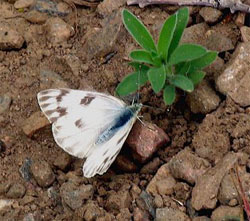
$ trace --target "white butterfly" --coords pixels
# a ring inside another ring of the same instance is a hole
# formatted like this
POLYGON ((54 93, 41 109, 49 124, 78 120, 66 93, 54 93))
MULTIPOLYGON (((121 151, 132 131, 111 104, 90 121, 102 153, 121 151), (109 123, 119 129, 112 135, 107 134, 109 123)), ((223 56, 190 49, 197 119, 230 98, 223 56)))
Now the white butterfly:
POLYGON ((126 105, 123 101, 115 97, 101 93, 96 92, 66 89, 50 89, 39 92, 37 96, 38 102, 42 111, 52 124, 52 130, 54 138, 57 144, 67 152, 75 157, 86 158, 86 160, 83 166, 83 173, 85 177, 92 177, 97 174, 103 175, 108 169, 119 153, 131 129, 142 106, 142 104, 134 104, 130 106, 126 105))

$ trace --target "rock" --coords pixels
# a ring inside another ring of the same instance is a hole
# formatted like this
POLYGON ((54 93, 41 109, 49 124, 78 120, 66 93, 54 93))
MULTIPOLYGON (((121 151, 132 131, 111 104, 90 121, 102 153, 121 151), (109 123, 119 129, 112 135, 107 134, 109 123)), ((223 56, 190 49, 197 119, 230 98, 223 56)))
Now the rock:
POLYGON ((246 13, 240 12, 237 14, 236 20, 235 18, 235 23, 238 27, 242 27, 245 23, 245 21, 246 13))
POLYGON ((54 88, 69 88, 68 84, 64 81, 63 81, 62 77, 58 74, 46 68, 41 68, 40 73, 40 87, 41 89, 54 88))
POLYGON ((174 190, 174 195, 176 199, 182 201, 180 202, 187 201, 189 199, 190 199, 191 192, 191 188, 187 183, 181 182, 179 182, 175 185, 174 190))
POLYGON ((74 31, 73 27, 66 23, 61 19, 58 17, 50 17, 46 22, 45 27, 47 34, 47 38, 51 43, 58 44, 65 42, 72 36, 74 35, 74 31))
POLYGON ((152 156, 158 149, 167 144, 170 140, 168 136, 162 129, 158 127, 154 124, 147 123, 146 122, 144 126, 141 122, 136 122, 133 127, 126 141, 128 145, 132 150, 133 157, 137 160, 142 163, 145 162, 152 157, 152 156))
POLYGON ((222 59, 218 56, 217 57, 214 62, 205 68, 204 69, 205 73, 206 71, 206 78, 211 81, 215 81, 225 68, 224 60, 222 59))
POLYGON ((104 21, 103 28, 96 28, 88 30, 86 34, 84 35, 82 40, 83 44, 82 53, 83 51, 83 57, 87 59, 88 60, 90 60, 95 57, 102 57, 110 53, 111 52, 115 51, 117 42, 124 36, 124 29, 121 17, 121 10, 120 10, 108 15, 104 21))
POLYGON ((192 207, 196 210, 207 209, 211 209, 215 208, 217 200, 217 197, 220 185, 223 178, 234 165, 237 161, 238 159, 238 155, 234 153, 230 152, 222 159, 212 168, 199 177, 194 188, 193 188, 191 201, 192 205, 192 207))
POLYGON ((122 171, 131 173, 136 171, 137 169, 137 165, 131 161, 130 160, 129 158, 123 155, 118 155, 115 161, 115 163, 119 169, 120 170, 122 171))
POLYGON ((85 201, 89 199, 92 199, 94 192, 94 190, 92 185, 86 185, 82 184, 81 186, 77 186, 73 183, 69 181, 61 185, 60 190, 60 194, 64 203, 66 203, 70 208, 74 210, 79 208, 83 206, 85 201))
POLYGON ((250 27, 246 26, 242 26, 240 29, 243 42, 249 42, 250 40, 250 27))
POLYGON ((30 167, 31 171, 32 174, 34 178, 39 185, 39 186, 43 187, 47 187, 51 185, 54 181, 55 180, 55 176, 50 166, 46 161, 42 160, 34 160, 30 167))
POLYGON ((19 49, 23 46, 24 42, 24 40, 23 36, 12 28, 8 23, 4 22, 0 22, 0 50, 6 50, 19 49))
POLYGON ((250 66, 249 57, 250 51, 250 47, 249 43, 243 43, 238 45, 233 55, 233 57, 228 64, 227 68, 224 71, 218 78, 216 82, 216 84, 220 92, 226 95, 231 97, 234 101, 244 107, 249 106, 250 104, 250 86, 249 82, 250 80, 250 76, 248 73, 250 66))
POLYGON ((34 113, 31 116, 23 122, 23 126, 22 129, 26 136, 31 137, 32 137, 34 133, 38 131, 40 129, 45 127, 46 126, 50 125, 50 123, 43 113, 39 111, 34 113))
POLYGON ((12 206, 15 201, 14 200, 4 199, 0 199, 0 213, 1 211, 1 210, 6 209, 4 208, 8 207, 12 206))
POLYGON ((48 195, 49 198, 54 202, 55 202, 56 205, 61 205, 61 199, 60 195, 58 191, 55 187, 51 186, 53 187, 49 187, 47 191, 48 195))
POLYGON ((241 217, 242 215, 242 208, 238 206, 238 207, 221 206, 219 206, 219 207, 215 209, 212 213, 211 218, 212 221, 217 221, 226 220, 228 216, 229 217, 241 217))
POLYGON ((110 0, 106 0, 102 1, 99 5, 98 3, 97 12, 104 16, 106 15, 107 16, 113 12, 113 11, 118 10, 121 6, 125 6, 126 4, 126 0, 118 0, 114 1, 110 0))
POLYGON ((140 173, 149 174, 155 174, 155 173, 159 167, 161 163, 161 162, 160 158, 157 157, 153 159, 141 168, 140 173))
POLYGON ((211 162, 216 162, 218 161, 229 151, 230 147, 230 138, 228 134, 224 129, 224 128, 219 126, 220 124, 217 117, 213 114, 207 114, 205 119, 203 121, 199 126, 198 130, 195 134, 192 141, 192 146, 195 150, 195 151, 199 156, 208 160, 211 162))
POLYGON ((116 193, 114 192, 111 193, 108 198, 105 206, 107 210, 107 211, 111 212, 111 211, 117 214, 121 209, 128 208, 130 207, 130 204, 132 199, 128 191, 122 190, 116 193))
POLYGON ((7 197, 10 198, 22 198, 24 195, 26 191, 26 189, 22 184, 18 183, 14 183, 10 188, 6 194, 7 197))
POLYGON ((16 13, 14 7, 12 3, 10 5, 10 2, 2 1, 0 3, 0 14, 2 18, 9 17, 11 17, 16 13))
POLYGON ((148 214, 144 212, 140 209, 137 207, 136 207, 133 212, 133 220, 136 221, 150 221, 148 214))
POLYGON ((19 170, 19 171, 21 175, 24 179, 26 181, 30 181, 30 180, 32 176, 32 175, 30 171, 30 167, 32 163, 32 160, 30 158, 26 158, 23 163, 19 170))
POLYGON ((21 9, 28 8, 35 5, 36 1, 37 0, 18 0, 14 3, 14 7, 17 9, 21 9))
POLYGON ((196 182, 197 178, 204 174, 206 170, 210 167, 210 163, 204 159, 200 158, 197 156, 192 152, 191 152, 189 148, 185 148, 185 149, 181 151, 170 160, 169 165, 169 169, 174 178, 179 179, 186 181, 191 184, 193 184, 196 182))
POLYGON ((173 194, 175 185, 176 185, 176 182, 174 178, 170 176, 164 179, 160 180, 156 183, 158 192, 161 195, 169 195, 173 194))
POLYGON ((157 208, 156 211, 156 216, 155 221, 178 221, 191 221, 191 220, 186 214, 181 211, 180 210, 169 207, 164 207, 166 208, 157 208))
POLYGON ((220 102, 220 98, 219 97, 209 84, 207 81, 203 80, 195 89, 193 92, 189 93, 188 94, 186 98, 187 103, 193 113, 201 113, 206 114, 217 108, 220 102))
POLYGON ((140 199, 142 199, 144 203, 145 207, 144 205, 144 209, 146 209, 152 217, 155 217, 155 211, 154 204, 152 196, 145 191, 143 190, 140 195, 140 199))
POLYGON ((11 102, 11 97, 9 95, 5 94, 4 95, 0 95, 0 115, 7 111, 9 109, 11 102))
POLYGON ((60 169, 64 171, 68 168, 69 168, 70 165, 72 161, 72 157, 68 154, 64 152, 63 152, 57 156, 53 164, 60 169))
POLYGON ((0 183, 0 195, 7 193, 10 188, 10 186, 11 186, 9 182, 5 182, 7 183, 0 183))
POLYGON ((48 18, 47 14, 43 13, 40 12, 35 10, 33 10, 29 11, 25 16, 25 19, 30 22, 36 24, 44 24, 48 18))
POLYGON ((207 23, 213 23, 217 22, 222 15, 223 14, 220 10, 210 7, 202 7, 199 12, 199 13, 207 23))
POLYGON ((119 221, 130 221, 132 220, 132 216, 128 208, 124 208, 126 209, 121 209, 121 212, 116 216, 116 220, 119 221))
POLYGON ((232 202, 238 202, 238 193, 234 183, 231 175, 230 174, 226 174, 223 178, 219 189, 218 199, 222 205, 228 205, 232 206, 232 202))

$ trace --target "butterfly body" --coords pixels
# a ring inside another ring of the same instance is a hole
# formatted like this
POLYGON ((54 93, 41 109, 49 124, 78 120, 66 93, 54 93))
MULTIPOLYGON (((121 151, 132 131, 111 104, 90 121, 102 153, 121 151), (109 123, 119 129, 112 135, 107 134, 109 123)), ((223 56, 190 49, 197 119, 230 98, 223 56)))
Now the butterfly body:
POLYGON ((59 146, 71 155, 81 158, 86 158, 83 168, 84 177, 91 177, 97 174, 101 175, 105 173, 117 156, 131 129, 142 106, 141 104, 134 104, 130 106, 126 105, 123 101, 115 97, 101 93, 88 91, 65 89, 50 89, 39 92, 37 96, 40 107, 43 112, 52 124, 52 130, 55 141, 59 146))

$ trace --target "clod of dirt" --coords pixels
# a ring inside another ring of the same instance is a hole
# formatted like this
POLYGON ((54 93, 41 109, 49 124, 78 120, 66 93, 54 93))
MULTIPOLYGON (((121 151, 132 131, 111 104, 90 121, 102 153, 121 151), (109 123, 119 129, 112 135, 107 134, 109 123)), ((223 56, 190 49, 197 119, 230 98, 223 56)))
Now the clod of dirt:
POLYGON ((10 188, 6 194, 7 197, 10 198, 22 198, 24 195, 26 191, 25 185, 24 187, 22 184, 18 183, 14 183, 10 188))
POLYGON ((2 114, 9 109, 11 102, 11 97, 9 95, 5 94, 4 95, 0 95, 0 115, 2 114))
POLYGON ((238 45, 233 55, 233 57, 227 67, 224 71, 218 78, 216 82, 216 84, 220 92, 226 95, 229 95, 234 101, 242 106, 249 106, 250 104, 250 83, 249 85, 250 79, 249 71, 250 65, 249 60, 247 59, 250 55, 250 47, 249 43, 243 43, 239 45, 238 45))
POLYGON ((17 9, 21 9, 28 8, 34 5, 35 5, 36 1, 37 0, 18 0, 14 3, 14 7, 17 9))
POLYGON ((187 103, 193 113, 201 113, 206 114, 217 108, 220 102, 220 98, 219 97, 206 80, 203 80, 195 89, 193 92, 189 93, 188 94, 186 98, 187 103))
POLYGON ((22 35, 14 29, 11 25, 6 22, 0 22, 0 50, 6 50, 19 49, 23 46, 24 42, 24 39, 22 35))
POLYGON ((212 213, 211 219, 214 221, 226 220, 228 216, 229 217, 235 217, 240 218, 242 214, 242 208, 240 206, 236 207, 224 206, 219 206, 219 207, 215 209, 212 213))
POLYGON ((33 160, 33 164, 32 162, 30 169, 31 169, 31 172, 34 178, 39 185, 39 186, 43 187, 47 187, 51 185, 54 181, 55 179, 55 175, 52 170, 50 166, 46 161, 42 160, 33 160))
POLYGON ((36 24, 44 24, 48 18, 47 14, 39 12, 35 10, 33 10, 29 11, 25 16, 25 19, 30 22, 36 24))
POLYGON ((62 153, 58 155, 53 164, 60 169, 64 171, 68 168, 69 168, 70 165, 72 161, 72 157, 68 154, 64 152, 62 152, 62 153))
POLYGON ((150 221, 148 214, 144 212, 140 209, 138 207, 134 209, 133 217, 134 221, 143 221, 141 220, 146 221, 150 221))
POLYGON ((116 220, 119 221, 130 221, 132 219, 132 215, 129 210, 128 208, 121 209, 121 212, 116 216, 116 220))
POLYGON ((28 118, 23 122, 23 128, 22 126, 23 131, 28 137, 32 137, 32 135, 40 129, 45 127, 46 126, 50 124, 50 123, 46 117, 39 111, 38 111, 34 113, 28 118))
POLYGON ((52 17, 53 18, 49 18, 46 22, 45 27, 47 34, 47 36, 46 36, 48 40, 49 41, 54 44, 59 44, 67 41, 70 37, 74 35, 75 32, 73 27, 68 24, 61 19, 57 17, 56 18, 52 17))
POLYGON ((204 159, 197 156, 193 153, 191 152, 189 148, 185 148, 185 149, 181 151, 176 155, 173 157, 169 163, 169 169, 174 178, 184 180, 191 184, 195 183, 198 177, 205 173, 206 170, 210 167, 210 163, 204 159))
POLYGON ((200 15, 202 16, 206 23, 214 23, 218 21, 222 15, 222 12, 220 10, 210 7, 202 7, 200 11, 199 12, 200 15))
POLYGON ((66 203, 70 208, 74 210, 83 206, 85 201, 91 199, 92 199, 94 192, 93 186, 91 185, 86 185, 82 184, 81 186, 77 186, 73 183, 69 181, 61 185, 60 190, 60 194, 64 203, 66 203))
POLYGON ((142 163, 145 162, 152 157, 153 154, 160 148, 168 143, 170 139, 169 138, 167 134, 160 128, 155 125, 156 124, 147 123, 146 126, 139 122, 136 122, 133 127, 126 141, 126 142, 133 152, 133 157, 137 160, 142 163))
POLYGON ((217 196, 221 182, 225 174, 229 172, 229 171, 234 165, 237 161, 238 159, 238 155, 234 153, 230 152, 222 159, 212 168, 208 170, 202 175, 198 177, 196 184, 192 191, 192 196, 191 200, 192 206, 195 210, 207 209, 211 209, 215 208, 217 200, 217 196))
POLYGON ((157 208, 156 211, 156 216, 155 221, 167 221, 165 220, 172 221, 191 221, 191 219, 183 212, 177 209, 175 209, 170 207, 167 207, 163 208, 157 208))
POLYGON ((105 0, 103 1, 98 5, 97 10, 98 13, 104 16, 107 15, 111 14, 113 11, 118 10, 121 6, 125 6, 127 0, 115 0, 117 1, 109 0, 105 0))

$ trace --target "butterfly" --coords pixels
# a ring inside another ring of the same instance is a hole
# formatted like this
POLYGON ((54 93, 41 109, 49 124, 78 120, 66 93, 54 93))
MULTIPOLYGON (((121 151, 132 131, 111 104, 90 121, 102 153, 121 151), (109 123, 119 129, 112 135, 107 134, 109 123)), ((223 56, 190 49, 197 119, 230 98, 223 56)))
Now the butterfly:
POLYGON ((38 102, 41 109, 52 125, 53 136, 55 141, 63 150, 72 155, 79 158, 87 158, 83 166, 83 175, 88 178, 95 176, 97 174, 101 175, 105 173, 111 165, 119 153, 132 127, 136 120, 138 114, 143 104, 137 103, 129 105, 116 97, 102 93, 87 91, 68 89, 50 89, 39 92, 37 95, 38 102))

